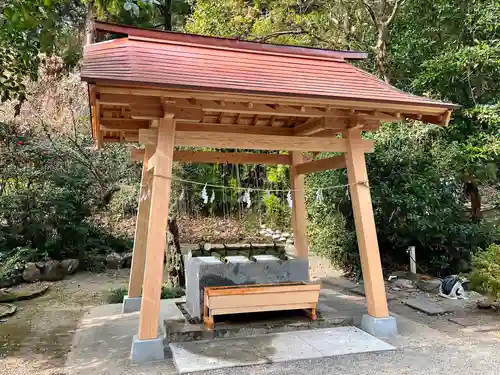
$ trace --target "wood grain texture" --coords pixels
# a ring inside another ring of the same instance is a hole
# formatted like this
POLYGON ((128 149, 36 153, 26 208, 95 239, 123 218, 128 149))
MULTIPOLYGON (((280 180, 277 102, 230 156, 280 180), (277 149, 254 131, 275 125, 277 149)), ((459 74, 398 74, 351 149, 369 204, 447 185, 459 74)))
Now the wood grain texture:
POLYGON ((297 174, 296 165, 304 163, 304 156, 302 152, 296 151, 291 152, 292 166, 290 172, 292 195, 292 225, 294 236, 294 241, 295 255, 298 257, 307 258, 309 250, 307 230, 307 215, 305 199, 305 188, 304 175, 297 174))
POLYGON ((322 171, 329 170, 337 169, 346 167, 345 157, 342 155, 338 156, 320 159, 299 164, 295 165, 294 167, 297 174, 304 174, 322 171))
POLYGON ((152 180, 151 203, 149 222, 144 283, 138 334, 139 339, 144 340, 157 338, 159 323, 160 293, 163 282, 163 272, 164 254, 171 184, 175 128, 175 121, 170 118, 160 120, 158 131, 157 145, 155 153, 156 163, 152 180))
POLYGON ((350 151, 345 154, 352 205, 357 237, 366 295, 368 306, 368 314, 374 317, 385 317, 389 316, 380 256, 373 212, 364 152, 359 149, 357 141, 361 138, 359 129, 354 128, 346 131, 347 140, 349 143, 350 151))
POLYGON ((143 163, 139 201, 134 240, 134 243, 128 291, 128 297, 140 297, 142 293, 146 255, 146 248, 149 223, 150 207, 151 200, 148 192, 147 183, 150 177, 148 170, 148 161, 150 157, 154 152, 154 146, 148 146, 142 154, 143 156, 143 163))

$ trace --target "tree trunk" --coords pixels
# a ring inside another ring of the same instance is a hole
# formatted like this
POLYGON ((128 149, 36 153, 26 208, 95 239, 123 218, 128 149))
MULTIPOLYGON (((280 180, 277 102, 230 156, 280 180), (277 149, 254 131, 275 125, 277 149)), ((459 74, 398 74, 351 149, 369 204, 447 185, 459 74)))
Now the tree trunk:
POLYGON ((387 49, 387 45, 389 37, 388 29, 388 25, 384 23, 380 23, 377 27, 378 33, 376 47, 375 49, 376 53, 376 62, 377 70, 384 80, 385 82, 390 83, 390 78, 388 72, 387 49))
POLYGON ((86 33, 85 41, 85 45, 88 45, 94 43, 95 37, 95 32, 93 23, 94 19, 94 5, 95 1, 93 0, 89 0, 87 4, 87 11, 85 23, 85 35, 86 33))
POLYGON ((166 263, 168 278, 168 282, 170 286, 180 288, 185 288, 185 275, 183 255, 182 255, 179 236, 179 231, 176 218, 168 219, 168 230, 171 238, 170 239, 167 246, 166 263))
POLYGON ((479 218, 482 216, 481 213, 481 198, 479 190, 475 183, 471 181, 466 181, 465 184, 465 194, 469 197, 471 204, 471 217, 474 218, 479 218))
POLYGON ((371 0, 363 0, 363 4, 368 12, 373 23, 377 31, 377 41, 375 47, 375 52, 377 72, 386 82, 390 81, 387 57, 387 46, 389 42, 389 27, 395 16, 400 4, 405 0, 395 0, 391 9, 387 1, 378 2, 371 0))

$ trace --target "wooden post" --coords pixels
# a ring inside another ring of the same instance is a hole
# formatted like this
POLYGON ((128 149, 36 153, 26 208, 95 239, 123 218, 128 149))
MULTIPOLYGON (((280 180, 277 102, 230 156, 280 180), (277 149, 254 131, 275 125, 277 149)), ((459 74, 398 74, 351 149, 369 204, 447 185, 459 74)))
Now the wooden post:
POLYGON ((345 153, 346 162, 352 202, 353 211, 361 263, 365 290, 368 306, 368 314, 373 317, 380 318, 389 316, 388 308, 377 237, 367 173, 364 153, 359 147, 359 142, 357 142, 361 137, 359 129, 353 128, 345 132, 346 136, 349 141, 349 152, 345 153))
POLYGON ((128 297, 140 297, 142 293, 143 280, 146 255, 146 245, 149 221, 151 184, 149 181, 153 175, 148 173, 148 159, 154 154, 155 146, 146 146, 143 158, 143 165, 137 217, 135 233, 134 244, 129 283, 128 292, 128 297))
POLYGON ((174 145, 175 123, 173 118, 165 118, 160 120, 158 128, 158 135, 154 168, 152 181, 151 202, 148 233, 147 232, 146 258, 143 293, 141 307, 138 336, 140 340, 156 339, 158 334, 161 289, 163 281, 163 272, 168 214, 170 194, 174 145))
POLYGON ((298 151, 291 152, 292 166, 290 170, 292 194, 292 225, 294 236, 295 255, 298 257, 308 258, 307 219, 307 215, 305 201, 305 191, 304 175, 299 175, 295 167, 296 165, 304 163, 304 157, 302 152, 298 151))

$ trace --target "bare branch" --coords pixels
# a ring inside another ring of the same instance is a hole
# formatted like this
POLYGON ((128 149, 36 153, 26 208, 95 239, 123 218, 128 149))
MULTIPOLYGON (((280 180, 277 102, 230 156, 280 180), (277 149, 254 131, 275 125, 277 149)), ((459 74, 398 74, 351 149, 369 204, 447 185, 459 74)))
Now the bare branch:
POLYGON ((403 0, 396 0, 394 6, 392 10, 392 12, 388 19, 385 21, 386 25, 389 25, 393 20, 397 11, 399 6, 405 1, 403 0))
POLYGON ((279 31, 268 34, 262 37, 258 37, 253 40, 259 42, 264 42, 268 40, 279 36, 286 35, 297 35, 306 34, 308 33, 303 30, 287 30, 283 31, 279 31))
POLYGON ((378 20, 373 9, 370 5, 367 0, 363 0, 363 3, 366 9, 369 13, 371 18, 375 25, 378 25, 378 20))

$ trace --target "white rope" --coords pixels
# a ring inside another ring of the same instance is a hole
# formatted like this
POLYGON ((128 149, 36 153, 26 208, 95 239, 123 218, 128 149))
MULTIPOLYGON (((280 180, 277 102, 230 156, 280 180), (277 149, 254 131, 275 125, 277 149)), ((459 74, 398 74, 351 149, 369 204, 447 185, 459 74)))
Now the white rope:
POLYGON ((180 182, 188 184, 204 186, 204 191, 208 187, 214 188, 229 189, 241 191, 258 192, 256 191, 267 192, 285 192, 304 191, 317 189, 326 190, 330 190, 348 187, 350 186, 363 185, 369 188, 368 182, 364 181, 351 184, 345 184, 328 186, 320 187, 312 187, 308 189, 282 189, 262 188, 242 187, 212 184, 196 181, 184 179, 174 176, 171 177, 159 175, 155 175, 150 178, 150 180, 145 184, 141 187, 148 187, 153 177, 157 177, 172 180, 170 181, 180 182))

